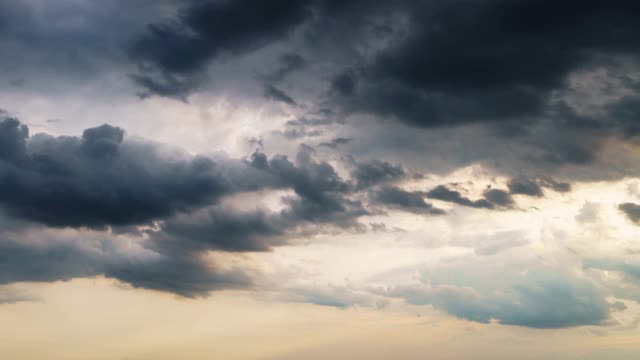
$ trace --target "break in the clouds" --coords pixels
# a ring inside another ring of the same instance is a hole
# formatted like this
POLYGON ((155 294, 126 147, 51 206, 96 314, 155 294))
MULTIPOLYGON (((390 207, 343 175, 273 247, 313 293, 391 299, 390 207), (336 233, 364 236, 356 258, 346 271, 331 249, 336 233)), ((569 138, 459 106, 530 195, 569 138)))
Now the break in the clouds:
POLYGON ((303 302, 346 309, 355 306, 384 311, 385 306, 414 306, 468 321, 545 329, 586 326, 608 328, 630 317, 639 300, 637 255, 640 251, 634 237, 640 218, 640 198, 631 189, 640 172, 637 159, 640 149, 640 6, 636 1, 440 0, 361 1, 306 0, 68 1, 23 0, 0 3, 0 108, 0 168, 0 305, 32 300, 38 297, 9 288, 17 283, 49 283, 102 276, 132 287, 196 298, 221 290, 241 290, 285 302, 303 302))

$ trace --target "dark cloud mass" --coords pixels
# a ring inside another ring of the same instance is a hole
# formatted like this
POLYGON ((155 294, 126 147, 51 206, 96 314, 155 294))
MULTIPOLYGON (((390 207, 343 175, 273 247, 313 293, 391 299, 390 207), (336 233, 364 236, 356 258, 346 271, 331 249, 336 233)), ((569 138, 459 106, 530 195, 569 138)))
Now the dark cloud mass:
POLYGON ((52 281, 104 275, 137 287, 170 292, 189 297, 206 295, 209 291, 225 288, 245 288, 252 285, 253 274, 241 269, 217 269, 201 259, 208 250, 231 252, 251 252, 266 251, 286 243, 295 236, 304 236, 331 228, 366 228, 357 219, 369 213, 361 202, 353 198, 355 186, 341 178, 330 164, 315 160, 313 148, 302 146, 294 162, 283 155, 268 156, 257 152, 248 160, 219 159, 175 153, 159 144, 127 139, 123 129, 107 125, 86 129, 81 137, 36 134, 30 137, 28 128, 12 117, 0 121, 0 180, 3 186, 0 192, 0 206, 13 220, 25 224, 6 227, 8 231, 36 232, 36 238, 49 236, 39 226, 79 228, 73 231, 97 231, 105 237, 98 248, 67 241, 24 243, 16 239, 19 233, 0 234, 0 283, 23 281, 52 281), (239 211, 226 208, 218 203, 222 197, 268 189, 289 189, 293 193, 282 198, 286 207, 278 212, 263 210, 239 211), (119 233, 143 241, 146 257, 124 257, 113 250, 108 238, 119 233), (136 229, 136 225, 152 225, 142 230, 136 229), (103 231, 111 226, 114 232, 103 231))
POLYGON ((443 210, 439 209, 428 203, 424 199, 425 194, 421 192, 411 192, 400 189, 396 187, 384 187, 380 189, 373 191, 370 196, 374 202, 390 208, 420 214, 440 215, 445 213, 443 210))
POLYGON ((477 120, 493 121, 502 119, 529 118, 542 115, 551 91, 563 87, 568 74, 602 55, 635 54, 638 48, 637 35, 640 31, 636 20, 640 12, 638 4, 632 1, 618 1, 613 3, 599 0, 553 4, 532 0, 514 2, 505 0, 482 0, 478 1, 450 1, 416 2, 411 13, 411 31, 406 41, 384 52, 377 61, 371 76, 375 86, 366 97, 372 110, 390 115, 397 115, 399 119, 420 126, 432 126, 477 120), (395 99, 381 103, 373 102, 389 96, 406 99, 401 103, 395 99))
POLYGON ((632 222, 640 224, 640 205, 633 203, 624 203, 618 206, 619 210, 623 212, 627 217, 632 222))
MULTIPOLYGON (((196 87, 199 76, 194 74, 202 71, 210 61, 226 53, 235 54, 257 49, 272 41, 281 39, 287 35, 297 26, 310 17, 309 1, 281 0, 266 2, 250 0, 197 1, 192 0, 180 9, 175 19, 164 23, 150 25, 147 32, 138 38, 129 50, 130 56, 140 64, 141 74, 137 75, 138 83, 154 93, 156 89, 148 85, 174 82, 175 87, 184 88, 179 94, 183 96, 196 87)), ((289 69, 299 67, 299 59, 284 59, 289 69)))
POLYGON ((511 194, 518 194, 536 197, 541 197, 544 195, 543 188, 549 188, 557 192, 561 192, 562 193, 570 191, 571 187, 569 183, 558 182, 552 179, 546 178, 536 178, 532 179, 520 177, 509 180, 507 185, 511 194))
POLYGON ((282 90, 272 85, 267 85, 264 90, 264 94, 266 98, 272 100, 282 102, 289 105, 293 106, 297 105, 294 99, 292 98, 282 90))
POLYGON ((0 150, 0 178, 3 184, 0 194, 0 206, 13 215, 55 226, 71 226, 104 227, 110 225, 127 225, 147 222, 204 205, 223 195, 233 192, 236 185, 226 179, 223 169, 211 159, 200 157, 181 159, 164 158, 161 154, 161 149, 150 143, 125 142, 123 129, 106 125, 86 130, 81 137, 54 137, 40 133, 28 139, 28 129, 14 119, 5 119, 0 124, 0 136, 3 140, 0 150))
POLYGON ((496 189, 489 189, 483 193, 485 199, 494 204, 501 207, 510 207, 514 205, 514 201, 510 194, 504 190, 496 189))
MULTIPOLYGON (((0 193, 0 205, 12 215, 52 226, 95 227, 141 224, 182 214, 213 204, 221 197, 237 193, 271 188, 292 189, 297 197, 288 197, 287 202, 298 211, 285 211, 289 218, 299 216, 310 222, 328 221, 328 214, 354 211, 354 215, 367 213, 362 206, 348 199, 354 187, 339 176, 330 164, 313 160, 313 149, 302 146, 294 164, 286 156, 277 155, 269 159, 263 153, 255 153, 249 161, 224 159, 216 160, 206 157, 178 154, 174 156, 162 155, 168 150, 152 143, 125 141, 124 129, 105 125, 85 130, 82 137, 54 137, 44 134, 37 134, 31 137, 27 127, 14 118, 6 118, 0 124, 0 177, 4 185, 0 193)), ((264 216, 257 213, 251 218, 242 219, 220 213, 213 217, 217 223, 222 219, 228 228, 223 233, 234 234, 231 229, 254 225, 263 229, 274 228, 264 216)))
POLYGON ((361 189, 367 188, 378 184, 396 181, 401 179, 407 175, 405 170, 401 166, 390 164, 390 163, 378 160, 376 160, 366 163, 357 163, 351 177, 355 179, 357 187, 361 189))
POLYGON ((463 196, 459 191, 451 189, 444 185, 439 185, 426 193, 426 197, 446 202, 449 202, 464 206, 478 208, 492 209, 495 206, 491 202, 485 199, 472 200, 468 198, 463 196))

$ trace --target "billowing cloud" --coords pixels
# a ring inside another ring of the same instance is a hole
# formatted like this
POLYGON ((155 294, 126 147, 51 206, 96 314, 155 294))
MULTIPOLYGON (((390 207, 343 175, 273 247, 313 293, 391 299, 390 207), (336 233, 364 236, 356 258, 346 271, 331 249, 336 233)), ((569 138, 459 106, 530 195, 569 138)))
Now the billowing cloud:
POLYGON ((396 181, 402 179, 407 175, 406 170, 400 166, 378 160, 365 163, 359 163, 355 165, 355 168, 352 173, 352 177, 355 179, 357 187, 361 189, 367 188, 382 183, 386 183, 396 181))
POLYGON ((364 228, 357 220, 369 212, 354 195, 355 188, 349 181, 343 180, 329 163, 314 160, 312 148, 302 146, 294 163, 283 155, 267 156, 257 151, 248 161, 188 155, 156 143, 127 139, 123 129, 107 125, 86 129, 81 137, 55 137, 44 134, 29 135, 29 129, 14 118, 5 118, 0 124, 0 178, 5 185, 0 193, 0 206, 16 225, 4 224, 8 232, 0 243, 1 283, 28 281, 45 282, 103 275, 143 288, 173 292, 185 296, 200 296, 217 289, 251 286, 253 275, 241 269, 217 269, 203 260, 203 255, 210 251, 241 252, 262 252, 287 243, 294 235, 304 236, 329 228, 364 228), (236 194, 270 189, 290 190, 292 194, 282 197, 284 208, 280 211, 258 209, 251 211, 233 210, 221 204, 221 199, 236 194), (112 249, 109 244, 119 236, 131 237, 146 252, 144 258, 132 257, 112 249), (75 236, 99 237, 100 247, 68 240, 54 241, 56 237, 47 232, 47 228, 75 228, 75 236), (25 235, 39 239, 36 243, 16 240, 25 235))
MULTIPOLYGON (((85 130, 82 137, 54 137, 44 134, 37 134, 29 138, 27 128, 11 117, 0 122, 0 137, 7 140, 1 143, 0 176, 4 185, 0 193, 0 206, 15 216, 40 222, 53 226, 74 226, 99 227, 138 224, 166 217, 211 203, 221 196, 242 189, 260 188, 259 184, 235 183, 228 176, 231 170, 209 158, 203 157, 164 156, 162 148, 150 143, 124 141, 124 130, 107 125, 85 130)), ((237 163, 238 171, 258 171, 249 166, 237 163)))
MULTIPOLYGON (((311 16, 310 1, 277 0, 268 4, 259 1, 242 0, 238 1, 189 1, 179 12, 173 21, 150 25, 147 32, 134 42, 129 51, 130 56, 139 63, 141 74, 135 76, 137 83, 154 94, 160 84, 166 89, 162 95, 184 97, 198 85, 199 75, 210 61, 226 53, 241 53, 259 48, 273 41, 283 38, 311 16)), ((288 68, 297 66, 289 61, 288 68)))

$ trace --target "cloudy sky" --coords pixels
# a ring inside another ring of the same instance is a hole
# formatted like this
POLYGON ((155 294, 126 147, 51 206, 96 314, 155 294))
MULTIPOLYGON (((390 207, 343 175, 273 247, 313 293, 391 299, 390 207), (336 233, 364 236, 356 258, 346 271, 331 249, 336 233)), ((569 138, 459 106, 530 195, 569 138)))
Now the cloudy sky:
POLYGON ((346 359, 637 359, 640 355, 640 2, 633 0, 396 0, 0 0, 0 359, 26 359, 346 359))

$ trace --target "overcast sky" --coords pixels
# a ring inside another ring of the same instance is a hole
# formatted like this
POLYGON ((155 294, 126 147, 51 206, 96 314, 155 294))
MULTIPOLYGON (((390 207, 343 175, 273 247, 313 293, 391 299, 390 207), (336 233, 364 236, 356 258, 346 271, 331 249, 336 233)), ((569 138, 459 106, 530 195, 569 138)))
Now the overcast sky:
POLYGON ((640 349, 640 3, 633 0, 396 0, 0 0, 0 323, 0 359, 356 359, 638 359, 640 349))

